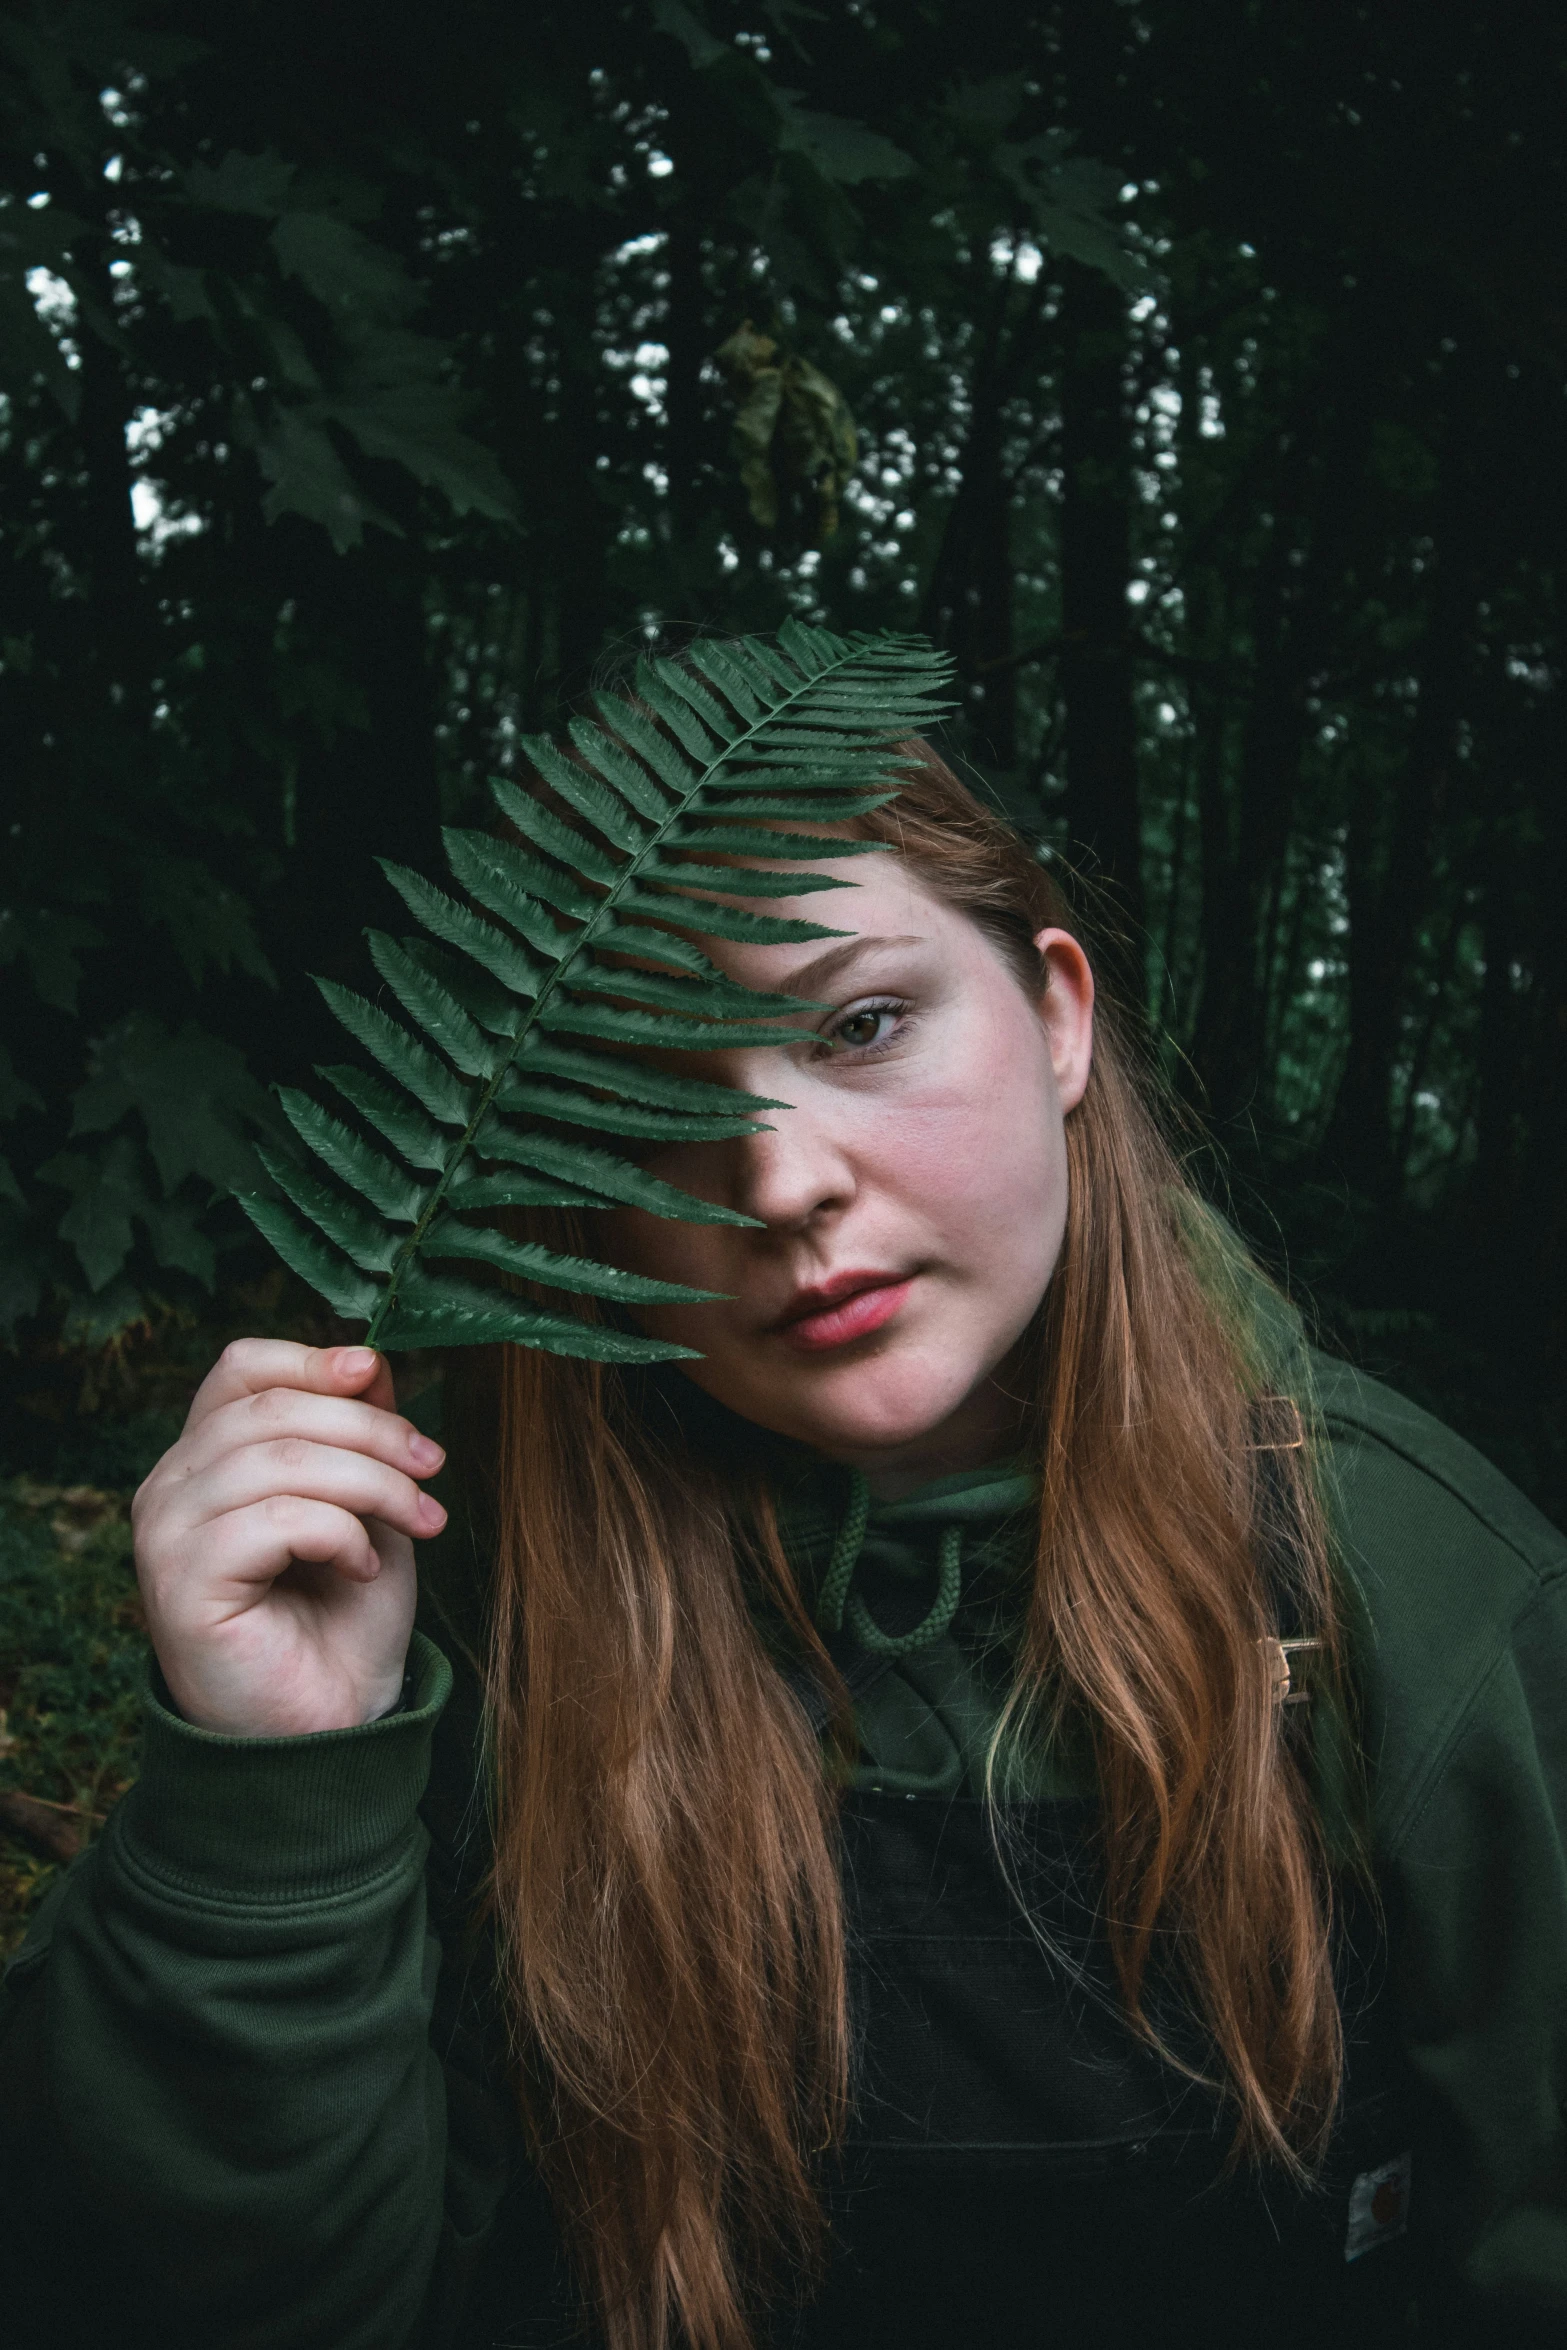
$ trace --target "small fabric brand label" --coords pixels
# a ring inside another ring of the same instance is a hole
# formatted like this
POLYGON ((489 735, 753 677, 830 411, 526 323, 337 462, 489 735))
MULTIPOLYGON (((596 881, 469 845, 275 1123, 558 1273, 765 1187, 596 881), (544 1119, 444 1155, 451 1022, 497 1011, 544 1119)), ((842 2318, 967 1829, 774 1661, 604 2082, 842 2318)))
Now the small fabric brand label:
POLYGON ((1345 2258, 1350 2263, 1379 2245, 1401 2236, 1406 2230, 1411 2187, 1412 2155, 1406 2151, 1387 2163, 1355 2177, 1349 2195, 1345 2258))

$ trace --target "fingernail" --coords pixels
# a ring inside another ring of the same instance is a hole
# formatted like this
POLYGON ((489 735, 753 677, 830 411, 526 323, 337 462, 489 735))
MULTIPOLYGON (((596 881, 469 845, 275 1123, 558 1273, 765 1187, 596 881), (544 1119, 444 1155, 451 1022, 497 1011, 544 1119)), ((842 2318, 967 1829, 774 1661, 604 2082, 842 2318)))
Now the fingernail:
POLYGON ((444 1452, 441 1446, 420 1433, 415 1433, 409 1440, 409 1454, 415 1465, 422 1469, 432 1470, 444 1460, 444 1452))
POLYGON ((361 1346, 336 1349, 335 1369, 341 1377, 360 1377, 373 1368, 377 1359, 373 1350, 361 1346))
POLYGON ((447 1513, 443 1506, 430 1495, 422 1495, 419 1507, 419 1517, 421 1524, 436 1532, 446 1521, 447 1513))

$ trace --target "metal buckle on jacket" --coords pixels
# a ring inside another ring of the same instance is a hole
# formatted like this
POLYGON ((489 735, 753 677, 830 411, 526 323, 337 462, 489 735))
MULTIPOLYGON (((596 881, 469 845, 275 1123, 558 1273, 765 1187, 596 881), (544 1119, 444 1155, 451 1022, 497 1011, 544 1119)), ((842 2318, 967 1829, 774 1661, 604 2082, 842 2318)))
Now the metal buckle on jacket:
POLYGON ((1291 1451, 1303 1449, 1306 1442, 1306 1430, 1298 1403, 1290 1395, 1266 1394, 1255 1399, 1252 1408, 1252 1437, 1245 1449, 1252 1451, 1291 1451))
POLYGON ((1282 1705, 1297 1705, 1309 1702, 1311 1694, 1309 1687, 1296 1686, 1294 1659, 1306 1653, 1320 1650, 1324 1644, 1319 1637, 1294 1637, 1285 1639, 1269 1637, 1263 1644, 1269 1656, 1272 1692, 1275 1701, 1282 1705))

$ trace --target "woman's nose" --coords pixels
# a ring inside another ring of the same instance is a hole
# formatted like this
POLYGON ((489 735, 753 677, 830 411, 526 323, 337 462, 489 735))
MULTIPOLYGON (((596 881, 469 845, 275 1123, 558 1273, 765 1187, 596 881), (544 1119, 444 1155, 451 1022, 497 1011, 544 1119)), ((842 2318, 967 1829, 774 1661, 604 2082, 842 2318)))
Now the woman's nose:
POLYGON ((774 1229, 792 1229, 848 1206, 856 1183, 847 1157, 825 1123, 804 1108, 789 1108, 766 1113, 771 1131, 754 1134, 730 1146, 739 1154, 734 1205, 774 1229))

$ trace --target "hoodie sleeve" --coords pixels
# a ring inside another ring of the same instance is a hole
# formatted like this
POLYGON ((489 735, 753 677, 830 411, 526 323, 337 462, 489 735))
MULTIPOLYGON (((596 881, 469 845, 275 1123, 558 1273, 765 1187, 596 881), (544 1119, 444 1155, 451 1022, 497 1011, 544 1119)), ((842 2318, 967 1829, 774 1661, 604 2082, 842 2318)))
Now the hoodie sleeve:
POLYGON ((1562 2341, 1567 2330, 1567 1544, 1505 1480, 1455 1435, 1391 1392, 1336 1368, 1323 1397, 1349 1559, 1367 1609, 1363 1682, 1377 1875, 1389 1919, 1395 2013, 1423 2107, 1414 2154, 1410 2220, 1452 2255, 1472 2303, 1473 2339, 1562 2341))
POLYGON ((452 1685, 445 1656, 416 1633, 406 1709, 364 1728, 292 1739, 232 1740, 187 1725, 154 1697, 148 1708, 141 1775, 97 1843, 54 1892, 10 1971, 0 2025, 0 2207, 14 2242, 7 2275, 42 2299, 33 2340, 198 2343, 202 2350, 389 2350, 416 2338, 443 2234, 447 2143, 446 2090, 429 2031, 440 1955, 425 1918, 426 1831, 419 1817, 434 1727, 452 1685))

